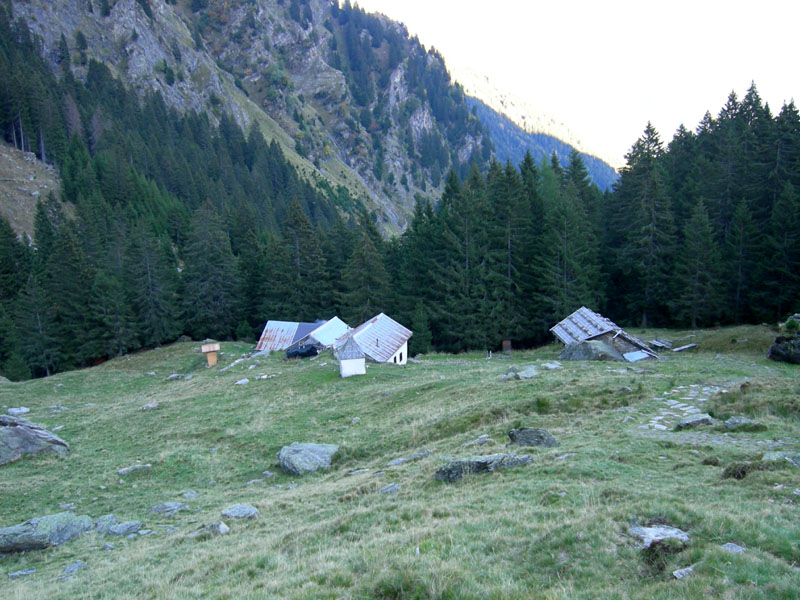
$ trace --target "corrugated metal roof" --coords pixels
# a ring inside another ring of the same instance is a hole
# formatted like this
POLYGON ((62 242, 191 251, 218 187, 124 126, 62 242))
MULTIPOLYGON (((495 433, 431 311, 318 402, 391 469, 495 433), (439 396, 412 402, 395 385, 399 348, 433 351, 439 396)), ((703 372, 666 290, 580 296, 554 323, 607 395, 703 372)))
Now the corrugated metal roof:
POLYGON ((349 331, 350 327, 335 315, 333 318, 318 327, 309 335, 315 342, 324 347, 332 347, 337 340, 349 331))
POLYGON ((640 348, 650 356, 657 357, 643 341, 628 333, 609 319, 585 307, 581 307, 563 320, 550 329, 558 339, 566 345, 572 343, 592 339, 610 332, 615 332, 615 338, 618 336, 626 340, 635 346, 640 348))
POLYGON ((361 349, 356 340, 348 336, 347 340, 339 350, 338 355, 339 360, 358 359, 364 358, 365 354, 361 349))
POLYGON ((587 340, 611 331, 621 330, 615 323, 593 311, 585 307, 581 307, 563 320, 550 329, 559 340, 566 344, 587 340))
POLYGON ((304 323, 270 320, 266 324, 256 347, 257 351, 267 350, 274 351, 280 351, 289 347, 296 338, 300 326, 311 326, 303 328, 308 332, 313 331, 318 325, 311 323, 304 323))
POLYGON ((349 337, 356 340, 365 355, 376 362, 386 362, 394 355, 413 334, 410 330, 401 325, 383 313, 380 313, 348 333, 337 341, 337 347, 341 349, 349 337))

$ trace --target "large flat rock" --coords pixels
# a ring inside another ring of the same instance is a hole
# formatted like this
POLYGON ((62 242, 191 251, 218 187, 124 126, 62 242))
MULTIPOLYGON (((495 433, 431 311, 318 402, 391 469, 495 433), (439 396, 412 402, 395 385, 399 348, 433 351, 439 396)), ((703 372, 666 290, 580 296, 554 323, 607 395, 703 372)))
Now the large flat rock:
POLYGON ((302 443, 294 442, 288 446, 285 446, 276 454, 281 468, 286 473, 298 475, 330 467, 332 457, 338 450, 338 446, 333 444, 302 443))
POLYGON ((0 529, 0 553, 17 552, 42 549, 52 546, 60 545, 77 537, 94 526, 92 519, 86 515, 78 516, 71 512, 64 512, 31 519, 17 525, 0 529))
POLYGON ((14 461, 25 455, 43 452, 51 452, 63 457, 69 453, 69 446, 65 441, 42 427, 23 418, 6 415, 0 415, 0 465, 14 461))

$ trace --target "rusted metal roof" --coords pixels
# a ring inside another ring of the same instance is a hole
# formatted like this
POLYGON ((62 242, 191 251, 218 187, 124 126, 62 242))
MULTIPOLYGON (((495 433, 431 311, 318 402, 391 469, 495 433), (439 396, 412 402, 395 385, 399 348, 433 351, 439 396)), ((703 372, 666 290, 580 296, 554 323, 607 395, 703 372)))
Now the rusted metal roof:
POLYGON ((309 333, 319 326, 319 324, 311 323, 304 323, 270 320, 266 324, 261 336, 256 347, 257 351, 267 350, 274 351, 286 350, 293 342, 309 333))
POLYGON ((336 342, 337 355, 348 339, 353 338, 367 357, 379 363, 388 361, 403 345, 413 335, 411 331, 398 323, 382 312, 346 334, 336 342))

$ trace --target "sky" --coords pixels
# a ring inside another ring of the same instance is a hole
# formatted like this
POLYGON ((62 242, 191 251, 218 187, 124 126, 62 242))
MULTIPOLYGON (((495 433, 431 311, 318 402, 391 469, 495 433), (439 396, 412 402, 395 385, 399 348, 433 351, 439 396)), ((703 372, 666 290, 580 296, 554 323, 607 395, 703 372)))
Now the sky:
POLYGON ((796 0, 690 0, 608 0, 604 1, 476 0, 357 0, 358 6, 369 12, 379 12, 401 23, 427 47, 435 47, 443 56, 453 78, 457 80, 459 71, 468 68, 487 76, 495 87, 565 125, 580 142, 580 150, 599 156, 617 168, 625 164, 624 157, 650 120, 666 145, 681 124, 694 131, 707 110, 716 117, 732 90, 741 99, 754 81, 763 101, 777 114, 784 103, 800 97, 800 69, 797 64, 800 2, 796 0))

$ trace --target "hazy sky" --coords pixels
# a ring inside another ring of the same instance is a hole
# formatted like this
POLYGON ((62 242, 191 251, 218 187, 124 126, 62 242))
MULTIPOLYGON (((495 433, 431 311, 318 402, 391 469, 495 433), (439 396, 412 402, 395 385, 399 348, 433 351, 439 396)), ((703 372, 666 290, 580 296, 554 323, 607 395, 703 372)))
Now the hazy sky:
POLYGON ((545 113, 565 123, 582 142, 583 150, 599 155, 616 166, 624 165, 624 156, 650 120, 667 143, 681 123, 693 131, 707 110, 716 116, 732 90, 741 98, 754 80, 762 98, 776 115, 784 101, 800 98, 800 68, 798 64, 800 1, 796 0, 692 0, 651 1, 647 0, 569 1, 547 0, 358 0, 359 6, 370 12, 380 12, 402 23, 428 47, 433 46, 442 54, 456 80, 459 65, 467 65, 489 77, 498 88, 531 103, 545 113))

